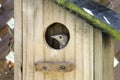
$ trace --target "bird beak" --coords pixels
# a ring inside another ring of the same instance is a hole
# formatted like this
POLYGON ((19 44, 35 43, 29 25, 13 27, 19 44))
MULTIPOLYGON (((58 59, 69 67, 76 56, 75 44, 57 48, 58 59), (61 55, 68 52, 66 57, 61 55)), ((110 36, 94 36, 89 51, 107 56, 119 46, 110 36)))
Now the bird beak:
POLYGON ((58 36, 51 36, 51 38, 58 40, 58 36))
POLYGON ((51 38, 55 38, 55 36, 50 36, 51 38))
POLYGON ((56 39, 57 39, 56 36, 51 36, 51 38, 56 39))

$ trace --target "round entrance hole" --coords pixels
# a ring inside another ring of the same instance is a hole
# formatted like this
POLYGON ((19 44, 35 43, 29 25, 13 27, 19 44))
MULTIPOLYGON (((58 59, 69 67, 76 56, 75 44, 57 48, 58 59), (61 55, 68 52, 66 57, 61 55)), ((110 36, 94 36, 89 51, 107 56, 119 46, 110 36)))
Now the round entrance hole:
POLYGON ((48 27, 45 33, 45 39, 49 46, 55 49, 62 49, 62 48, 66 47, 67 43, 68 44, 70 37, 69 31, 68 30, 65 25, 57 22, 55 23, 54 23, 49 26, 48 27))

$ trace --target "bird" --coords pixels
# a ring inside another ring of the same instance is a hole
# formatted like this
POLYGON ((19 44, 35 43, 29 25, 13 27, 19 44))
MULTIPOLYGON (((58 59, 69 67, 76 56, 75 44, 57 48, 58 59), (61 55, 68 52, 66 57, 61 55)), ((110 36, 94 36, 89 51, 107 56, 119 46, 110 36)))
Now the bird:
POLYGON ((65 34, 58 34, 50 36, 52 38, 56 40, 57 42, 58 40, 59 45, 59 49, 64 48, 66 45, 68 41, 68 36, 65 34))

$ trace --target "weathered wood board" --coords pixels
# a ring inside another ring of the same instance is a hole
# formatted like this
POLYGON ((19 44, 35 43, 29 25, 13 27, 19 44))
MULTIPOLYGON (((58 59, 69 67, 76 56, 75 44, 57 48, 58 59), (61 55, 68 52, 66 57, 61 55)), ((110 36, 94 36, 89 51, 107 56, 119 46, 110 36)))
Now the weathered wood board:
POLYGON ((110 37, 103 37, 102 33, 98 30, 94 30, 94 28, 85 21, 80 18, 75 16, 69 12, 62 8, 57 5, 50 0, 18 0, 19 2, 19 6, 17 0, 15 2, 15 6, 17 7, 15 10, 16 25, 15 34, 15 40, 16 62, 15 67, 16 67, 15 71, 15 80, 113 80, 112 71, 113 57, 112 48, 112 41, 110 37), (49 46, 48 45, 45 39, 45 35, 46 29, 52 24, 54 23, 57 22, 61 23, 65 25, 69 31, 70 35, 70 39, 66 47, 62 49, 58 50, 54 49, 49 46), (73 63, 74 67, 75 67, 73 71, 71 72, 49 72, 45 73, 40 71, 36 71, 35 69, 35 65, 34 64, 39 61, 44 62, 68 62, 73 63), (106 45, 103 44, 107 41, 106 45), (20 73, 16 74, 18 71, 20 73), (21 72, 21 68, 22 66, 22 70, 21 72))
POLYGON ((113 63, 114 59, 113 61, 114 55, 114 50, 113 46, 114 48, 114 42, 113 44, 114 40, 108 35, 104 34, 100 31, 101 30, 95 29, 94 34, 94 41, 95 39, 94 44, 94 69, 95 73, 94 74, 95 80, 114 80, 114 75, 113 73, 114 71, 113 63))

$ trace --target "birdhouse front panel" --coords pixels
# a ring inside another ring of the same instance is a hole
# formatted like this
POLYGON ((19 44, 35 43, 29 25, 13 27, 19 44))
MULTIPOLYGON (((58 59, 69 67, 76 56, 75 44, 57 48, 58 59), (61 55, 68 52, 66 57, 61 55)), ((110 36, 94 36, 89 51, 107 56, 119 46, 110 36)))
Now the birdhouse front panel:
POLYGON ((42 0, 38 1, 34 1, 35 3, 30 2, 26 2, 24 7, 25 11, 23 15, 23 22, 25 23, 23 26, 23 53, 23 79, 26 80, 93 80, 93 27, 91 26, 83 20, 79 18, 78 18, 67 11, 61 8, 54 3, 50 0, 42 0), (65 66, 69 64, 73 65, 72 66, 72 67, 73 68, 67 71, 66 69, 69 69, 70 66, 65 66), (35 64, 37 65, 37 70, 35 65, 35 64), (54 67, 54 66, 58 66, 59 67, 54 67), (53 68, 52 65, 49 64, 53 64, 53 68))
MULTIPOLYGON (((98 68, 95 63, 99 62, 97 63, 103 64, 102 61, 102 50, 102 36, 100 31, 98 30, 95 35, 94 29, 93 26, 89 25, 86 21, 74 15, 68 11, 62 8, 50 0, 22 0, 24 1, 19 3, 23 4, 20 11, 23 11, 21 17, 22 15, 22 26, 17 29, 16 30, 16 34, 20 29, 22 34, 21 35, 22 39, 18 40, 16 35, 16 42, 22 43, 21 48, 17 49, 16 47, 16 52, 18 52, 15 59, 17 60, 17 56, 19 56, 18 54, 22 53, 21 58, 21 59, 17 61, 16 66, 16 71, 20 71, 21 68, 22 70, 20 75, 16 75, 15 78, 16 80, 19 76, 19 80, 23 79, 24 80, 94 80, 95 72, 98 76, 102 74, 102 67, 104 66, 100 65, 98 68), (99 43, 98 44, 97 50, 94 50, 96 45, 93 43, 99 43), (97 56, 97 51, 99 52, 100 57, 97 56), (99 75, 98 71, 99 69, 101 72, 99 75), (99 40, 99 42, 97 42, 97 37, 99 40), (21 63, 22 61, 22 65, 20 65, 21 63)), ((97 78, 95 80, 103 80, 97 78)), ((18 43, 16 43, 16 46, 18 46, 18 43)), ((17 5, 15 6, 19 6, 21 5, 17 5)), ((17 13, 16 16, 18 16, 17 13)))

